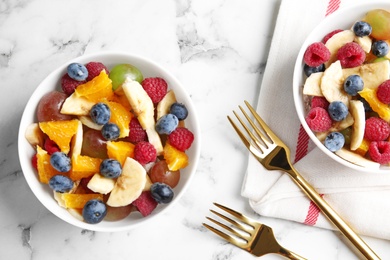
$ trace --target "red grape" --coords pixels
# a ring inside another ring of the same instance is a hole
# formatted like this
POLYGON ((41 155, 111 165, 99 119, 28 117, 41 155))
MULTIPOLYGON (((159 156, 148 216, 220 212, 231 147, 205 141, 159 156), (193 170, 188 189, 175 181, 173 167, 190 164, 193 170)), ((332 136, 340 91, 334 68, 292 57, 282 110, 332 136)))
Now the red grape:
POLYGON ((89 129, 84 132, 83 138, 82 151, 81 153, 84 155, 96 158, 106 159, 108 157, 107 154, 106 141, 104 137, 102 135, 100 131, 92 129, 89 129))
POLYGON ((52 121, 63 120, 69 120, 73 118, 73 116, 69 115, 65 115, 60 113, 61 108, 63 103, 67 97, 68 96, 64 93, 57 91, 53 91, 44 95, 40 100, 37 109, 37 116, 38 122, 52 121))
POLYGON ((135 206, 134 206, 131 204, 129 204, 129 205, 121 207, 113 207, 106 205, 107 209, 107 213, 104 219, 104 220, 111 221, 118 221, 127 217, 131 212, 136 210, 135 206))
POLYGON ((153 165, 149 172, 149 176, 151 180, 153 183, 158 182, 164 183, 168 185, 172 188, 174 188, 178 183, 180 179, 180 171, 170 171, 165 160, 161 160, 153 165))

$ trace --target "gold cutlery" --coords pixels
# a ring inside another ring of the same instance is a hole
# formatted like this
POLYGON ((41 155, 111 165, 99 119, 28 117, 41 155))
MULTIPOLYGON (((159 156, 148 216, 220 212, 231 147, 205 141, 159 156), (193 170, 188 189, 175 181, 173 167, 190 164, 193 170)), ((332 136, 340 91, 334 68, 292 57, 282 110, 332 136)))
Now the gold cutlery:
POLYGON ((257 160, 268 170, 280 170, 286 172, 292 179, 313 202, 321 211, 364 256, 368 259, 380 259, 376 254, 362 239, 332 208, 315 190, 294 168, 290 160, 290 150, 273 132, 262 119, 251 105, 246 100, 245 103, 255 120, 252 120, 242 107, 238 106, 248 122, 246 124, 234 110, 233 112, 242 126, 245 130, 245 135, 228 115, 228 119, 238 134, 244 144, 257 160))
POLYGON ((269 226, 262 224, 240 213, 217 203, 213 204, 236 218, 236 220, 211 209, 210 211, 223 220, 230 224, 229 226, 223 223, 209 217, 205 217, 212 222, 230 232, 231 234, 223 232, 205 223, 203 225, 232 244, 245 250, 256 256, 263 256, 267 254, 275 253, 294 260, 304 260, 306 259, 281 246, 276 240, 272 230, 269 226))

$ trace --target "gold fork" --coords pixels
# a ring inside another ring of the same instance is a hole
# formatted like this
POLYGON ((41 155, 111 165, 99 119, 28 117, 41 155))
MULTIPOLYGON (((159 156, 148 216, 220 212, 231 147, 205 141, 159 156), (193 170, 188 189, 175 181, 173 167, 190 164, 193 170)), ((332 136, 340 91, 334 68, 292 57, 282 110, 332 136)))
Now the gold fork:
POLYGON ((213 204, 233 216, 238 220, 233 219, 213 210, 210 211, 233 226, 231 227, 209 217, 206 217, 207 219, 230 232, 232 234, 225 233, 203 222, 204 226, 229 242, 247 251, 256 256, 263 256, 272 253, 279 254, 290 259, 297 260, 304 260, 306 259, 288 250, 280 245, 275 238, 272 230, 270 227, 260 223, 240 213, 217 203, 213 204))
POLYGON ((273 132, 262 119, 251 105, 246 100, 245 103, 255 120, 251 120, 250 116, 245 111, 240 105, 239 107, 249 124, 249 128, 235 111, 233 112, 244 129, 247 134, 246 136, 228 115, 228 119, 238 134, 244 144, 257 160, 268 170, 280 170, 286 172, 293 180, 305 193, 321 211, 341 232, 367 259, 380 259, 375 253, 361 238, 331 207, 315 190, 293 167, 290 160, 290 150, 273 132))

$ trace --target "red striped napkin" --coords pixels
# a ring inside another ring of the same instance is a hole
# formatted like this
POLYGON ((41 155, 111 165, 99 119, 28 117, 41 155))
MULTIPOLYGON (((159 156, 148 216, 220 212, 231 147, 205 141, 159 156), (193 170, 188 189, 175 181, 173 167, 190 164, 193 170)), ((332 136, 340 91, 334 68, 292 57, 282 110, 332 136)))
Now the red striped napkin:
MULTIPOLYGON (((258 102, 257 111, 282 140, 291 148, 295 168, 303 175, 342 217, 348 220, 358 233, 379 238, 390 239, 390 208, 389 204, 390 194, 390 174, 376 174, 354 171, 334 161, 314 146, 301 126, 294 107, 292 89, 293 69, 296 57, 303 42, 307 36, 324 17, 338 9, 349 5, 367 2, 363 0, 323 0, 319 1, 305 0, 296 1, 284 0, 281 3, 267 64, 263 79, 258 102)), ((334 229, 328 221, 292 181, 288 175, 277 171, 267 171, 251 155, 242 189, 242 195, 248 199, 252 208, 260 215, 286 219, 324 228, 334 229)))

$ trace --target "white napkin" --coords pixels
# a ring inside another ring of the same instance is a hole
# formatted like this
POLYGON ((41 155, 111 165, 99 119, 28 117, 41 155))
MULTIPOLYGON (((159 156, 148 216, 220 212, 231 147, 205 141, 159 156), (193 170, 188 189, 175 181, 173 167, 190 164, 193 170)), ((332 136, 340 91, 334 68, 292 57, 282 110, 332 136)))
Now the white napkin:
MULTIPOLYGON (((377 174, 354 171, 334 161, 317 148, 308 140, 306 135, 298 141, 299 131, 304 131, 300 126, 299 120, 296 114, 292 96, 292 85, 293 69, 296 57, 304 40, 314 27, 328 14, 339 8, 365 1, 351 0, 323 0, 319 1, 305 0, 294 1, 288 0, 282 0, 280 8, 258 102, 257 111, 282 140, 290 147, 293 161, 307 152, 306 156, 299 160, 294 166, 315 188, 334 209, 360 234, 386 239, 390 239, 390 174, 377 174), (308 150, 297 149, 297 142, 308 150)), ((291 220, 324 228, 335 229, 333 225, 324 217, 290 178, 287 174, 275 171, 268 171, 250 155, 247 172, 242 189, 242 195, 248 199, 252 208, 260 215, 291 220)))

